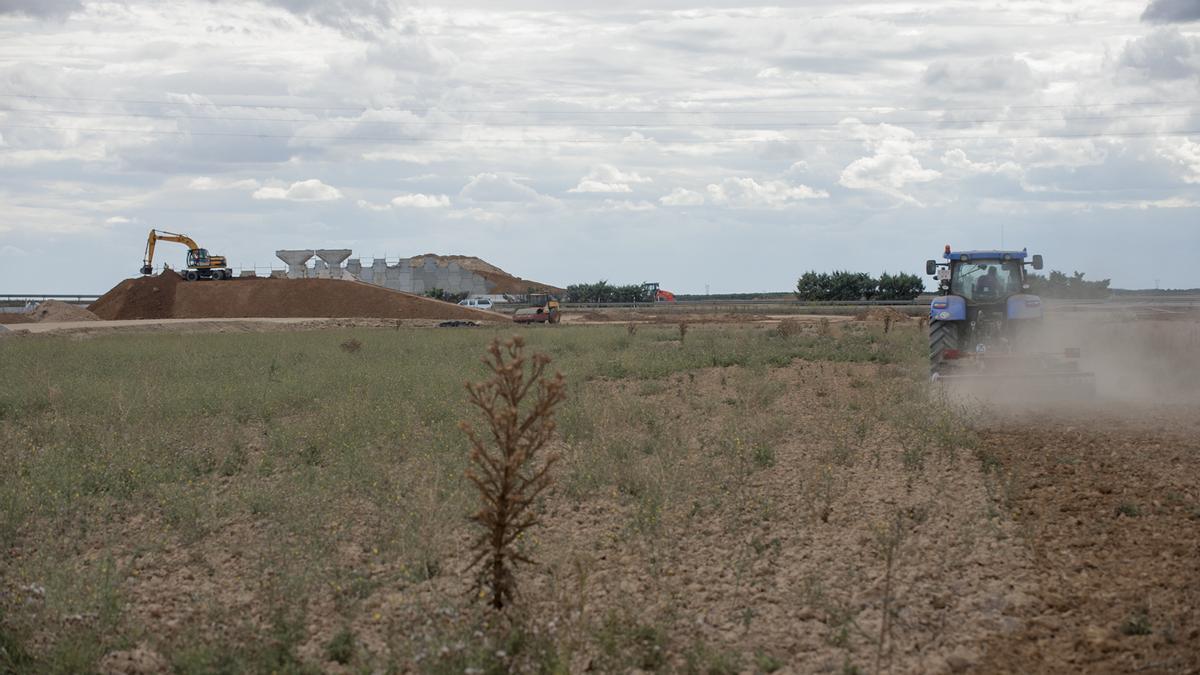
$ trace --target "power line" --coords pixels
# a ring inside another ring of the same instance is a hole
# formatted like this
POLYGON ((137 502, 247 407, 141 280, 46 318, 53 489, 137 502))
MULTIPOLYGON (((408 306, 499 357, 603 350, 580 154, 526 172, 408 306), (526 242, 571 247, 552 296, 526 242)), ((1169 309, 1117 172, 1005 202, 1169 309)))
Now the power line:
MULTIPOLYGON (((406 144, 435 143, 457 143, 477 145, 483 143, 599 144, 624 143, 628 138, 610 139, 492 138, 488 139, 387 136, 339 136, 293 135, 223 132, 156 130, 66 127, 46 125, 5 124, 0 129, 24 128, 87 133, 103 133, 140 135, 226 137, 292 140, 315 140, 349 142, 372 142, 406 144)), ((919 136, 891 139, 908 142, 974 140, 1082 139, 1087 138, 1168 137, 1187 136, 1200 134, 1200 129, 1169 131, 1078 133, 1056 133, 1017 135, 983 135, 919 136)), ((669 140, 643 139, 661 145, 679 145, 786 142, 797 143, 862 143, 872 139, 858 138, 783 138, 689 139, 669 140)))
POLYGON ((710 114, 790 114, 879 112, 883 110, 894 112, 952 112, 959 111, 1056 109, 1145 106, 1190 106, 1200 104, 1200 100, 1176 101, 1140 101, 1097 103, 910 108, 884 104, 868 106, 816 109, 739 110, 735 109, 689 109, 615 110, 505 109, 470 108, 460 109, 443 108, 436 106, 384 106, 376 108, 368 105, 352 106, 320 106, 271 103, 208 103, 138 99, 56 96, 29 94, 0 94, 0 98, 111 103, 121 103, 168 106, 247 108, 296 110, 424 112, 512 114, 578 115, 646 114, 651 115, 710 114))
MULTIPOLYGON (((556 124, 537 122, 516 123, 414 120, 410 121, 388 120, 358 120, 315 118, 271 118, 176 114, 172 113, 137 113, 106 111, 87 111, 52 109, 28 109, 0 107, 0 112, 6 112, 91 117, 119 117, 174 120, 179 119, 200 120, 327 124, 371 124, 480 127, 609 127, 632 128, 640 127, 659 128, 752 128, 756 129, 821 128, 839 128, 843 122, 745 123, 672 123, 618 122, 596 123, 563 122, 556 124)), ((1119 120, 1191 117, 1194 113, 1156 113, 1154 114, 1106 115, 1071 117, 1004 118, 957 120, 902 120, 868 121, 863 124, 886 124, 912 126, 946 125, 1011 124, 1033 122, 1111 121, 1119 120)))

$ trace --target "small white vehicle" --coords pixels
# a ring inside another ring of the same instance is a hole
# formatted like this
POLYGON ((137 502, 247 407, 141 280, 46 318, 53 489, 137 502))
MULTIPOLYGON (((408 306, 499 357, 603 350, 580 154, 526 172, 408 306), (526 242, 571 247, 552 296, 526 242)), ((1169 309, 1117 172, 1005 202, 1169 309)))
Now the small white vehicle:
POLYGON ((458 303, 461 306, 484 310, 493 310, 493 301, 489 298, 481 297, 479 298, 468 298, 463 300, 458 303))

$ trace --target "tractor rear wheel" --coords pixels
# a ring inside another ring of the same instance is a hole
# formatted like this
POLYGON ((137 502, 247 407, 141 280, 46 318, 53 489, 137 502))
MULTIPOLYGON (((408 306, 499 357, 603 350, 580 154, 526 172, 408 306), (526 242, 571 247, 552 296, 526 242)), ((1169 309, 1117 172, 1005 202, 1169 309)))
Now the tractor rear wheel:
POLYGON ((199 280, 199 274, 194 270, 188 270, 185 274, 185 279, 190 282, 199 280))
POLYGON ((931 374, 936 375, 940 370, 947 351, 957 351, 959 347, 958 340, 958 324, 954 322, 932 320, 929 324, 929 334, 930 366, 931 374))

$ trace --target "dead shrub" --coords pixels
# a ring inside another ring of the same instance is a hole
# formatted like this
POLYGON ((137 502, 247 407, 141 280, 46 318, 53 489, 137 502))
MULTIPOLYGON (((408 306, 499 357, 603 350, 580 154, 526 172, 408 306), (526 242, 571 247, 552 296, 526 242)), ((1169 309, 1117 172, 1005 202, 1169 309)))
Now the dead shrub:
POLYGON ((795 319, 783 319, 776 327, 776 334, 780 337, 786 338, 802 334, 804 330, 804 323, 795 319))
POLYGON ((493 340, 483 361, 493 373, 491 379, 466 385, 470 403, 482 411, 490 431, 490 440, 482 439, 468 422, 459 423, 472 445, 467 477, 478 488, 481 503, 478 511, 469 517, 483 529, 472 545, 475 555, 468 569, 480 566, 474 590, 489 593, 492 607, 501 609, 512 600, 516 589, 515 563, 533 563, 516 548, 520 535, 540 521, 529 509, 534 501, 551 483, 550 469, 559 458, 551 453, 539 466, 537 454, 551 438, 556 427, 554 417, 555 408, 565 399, 565 384, 561 373, 543 377, 551 357, 536 352, 527 373, 522 337, 515 336, 502 344, 498 338, 493 340), (522 413, 522 402, 532 394, 533 400, 522 413))
POLYGON ((350 338, 340 344, 340 349, 347 353, 357 353, 362 347, 362 342, 354 338, 350 338))
POLYGON ((689 327, 687 321, 680 321, 678 325, 680 343, 684 342, 689 327))
POLYGON ((637 324, 629 321, 626 325, 627 334, 632 337, 636 335, 637 331, 637 324))

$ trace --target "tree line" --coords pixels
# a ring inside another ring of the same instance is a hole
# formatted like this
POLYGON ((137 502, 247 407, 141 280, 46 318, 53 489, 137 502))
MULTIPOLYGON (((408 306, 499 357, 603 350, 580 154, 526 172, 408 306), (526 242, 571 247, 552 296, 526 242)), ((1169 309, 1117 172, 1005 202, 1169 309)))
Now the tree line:
POLYGON ((1075 271, 1071 276, 1059 271, 1052 271, 1046 276, 1030 272, 1026 276, 1026 282, 1030 287, 1028 292, 1047 297, 1070 299, 1098 299, 1107 298, 1111 294, 1109 278, 1095 281, 1084 280, 1085 273, 1075 271))
POLYGON ((804 273, 799 279, 794 293, 797 299, 805 301, 913 300, 924 291, 924 281, 919 275, 904 273, 891 274, 884 272, 877 278, 863 272, 853 272, 841 270, 830 273, 810 271, 804 273))
POLYGON ((563 300, 569 303, 625 303, 650 302, 655 301, 642 285, 638 284, 620 285, 613 285, 604 280, 593 283, 586 283, 567 285, 563 300))

